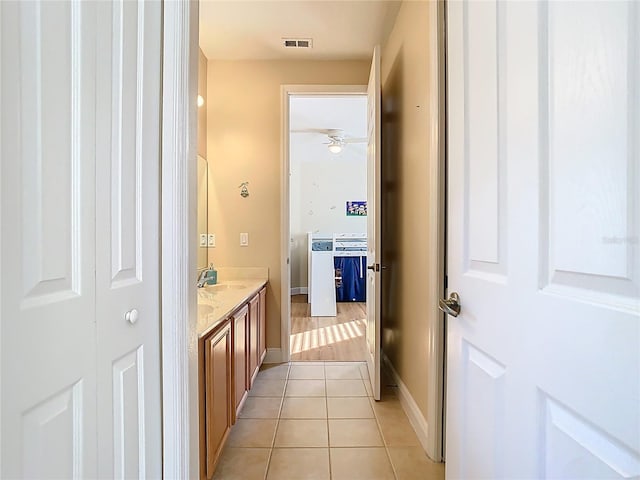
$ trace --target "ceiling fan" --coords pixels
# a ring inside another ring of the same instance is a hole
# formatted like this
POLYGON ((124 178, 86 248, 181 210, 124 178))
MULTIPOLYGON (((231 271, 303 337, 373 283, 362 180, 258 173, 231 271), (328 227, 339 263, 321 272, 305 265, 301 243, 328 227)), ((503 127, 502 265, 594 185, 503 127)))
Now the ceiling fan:
POLYGON ((363 143, 367 143, 368 139, 365 137, 360 138, 347 136, 342 129, 331 129, 309 128, 310 129, 291 130, 291 133, 314 133, 327 135, 329 142, 323 143, 327 145, 330 152, 335 154, 340 153, 346 144, 363 143))

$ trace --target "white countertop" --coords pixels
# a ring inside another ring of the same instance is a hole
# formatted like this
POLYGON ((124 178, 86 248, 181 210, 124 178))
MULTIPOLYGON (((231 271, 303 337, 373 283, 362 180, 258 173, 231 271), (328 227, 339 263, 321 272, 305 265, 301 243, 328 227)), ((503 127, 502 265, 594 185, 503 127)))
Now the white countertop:
POLYGON ((225 280, 221 281, 216 285, 206 286, 198 289, 198 303, 197 334, 200 339, 212 331, 218 325, 232 314, 237 309, 247 302, 266 285, 268 279, 266 276, 263 278, 247 278, 235 280, 225 280))

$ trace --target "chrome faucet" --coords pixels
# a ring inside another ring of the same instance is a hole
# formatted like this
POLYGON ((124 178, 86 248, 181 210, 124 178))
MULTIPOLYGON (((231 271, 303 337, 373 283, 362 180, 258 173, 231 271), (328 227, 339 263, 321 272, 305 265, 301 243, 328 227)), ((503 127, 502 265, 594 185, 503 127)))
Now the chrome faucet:
POLYGON ((200 274, 197 281, 197 287, 200 288, 204 287, 206 283, 207 277, 207 269, 204 269, 200 274))
POLYGON ((212 285, 217 283, 217 273, 214 268, 213 263, 210 263, 209 268, 202 271, 199 276, 197 283, 197 288, 201 288, 208 284, 212 285))

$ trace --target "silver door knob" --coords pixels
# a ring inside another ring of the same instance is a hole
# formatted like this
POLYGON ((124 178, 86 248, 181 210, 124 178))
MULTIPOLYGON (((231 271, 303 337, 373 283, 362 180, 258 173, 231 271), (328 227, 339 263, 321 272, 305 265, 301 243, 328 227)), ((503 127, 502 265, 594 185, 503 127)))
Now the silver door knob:
POLYGON ((139 317, 139 313, 136 308, 131 310, 127 312, 126 312, 124 316, 125 320, 132 324, 136 323, 139 317))
POLYGON ((454 317, 458 316, 461 310, 460 300, 459 296, 457 292, 452 292, 448 299, 439 299, 439 309, 445 313, 454 317))

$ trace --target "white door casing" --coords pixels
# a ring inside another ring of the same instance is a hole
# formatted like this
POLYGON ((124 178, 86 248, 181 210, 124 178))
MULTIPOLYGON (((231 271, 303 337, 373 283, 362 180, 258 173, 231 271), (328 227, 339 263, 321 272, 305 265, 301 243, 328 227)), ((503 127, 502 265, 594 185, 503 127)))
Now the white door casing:
POLYGON ((368 117, 367 126, 368 132, 367 155, 367 245, 368 249, 367 256, 368 269, 367 274, 367 290, 366 297, 367 319, 366 337, 367 343, 367 363, 373 395, 376 400, 380 400, 381 335, 380 307, 381 233, 381 174, 381 91, 380 68, 380 49, 377 45, 374 50, 367 92, 368 100, 368 117))
POLYGON ((280 352, 276 349, 267 349, 266 363, 285 362, 290 360, 291 302, 291 281, 290 258, 291 241, 290 218, 290 160, 289 156, 290 128, 289 116, 290 104, 290 98, 296 95, 333 97, 343 95, 367 95, 367 85, 343 85, 339 84, 325 85, 303 85, 281 85, 281 186, 281 235, 280 239, 281 257, 281 269, 282 273, 280 285, 281 289, 281 345, 280 352))
POLYGON ((0 299, 2 423, 1 478, 143 478, 161 476, 161 423, 160 404, 158 236, 159 228, 159 144, 160 18, 161 4, 137 3, 75 2, 4 2, 0 5, 2 58, 0 100, 2 104, 1 142, 1 248, 2 278, 0 299), (126 324, 122 314, 133 307, 141 311, 137 325, 126 324))
POLYGON ((448 317, 446 478, 637 478, 640 474, 640 283, 639 215, 640 211, 640 6, 633 2, 464 2, 448 3, 448 289, 460 293, 462 309, 459 318, 448 317))

